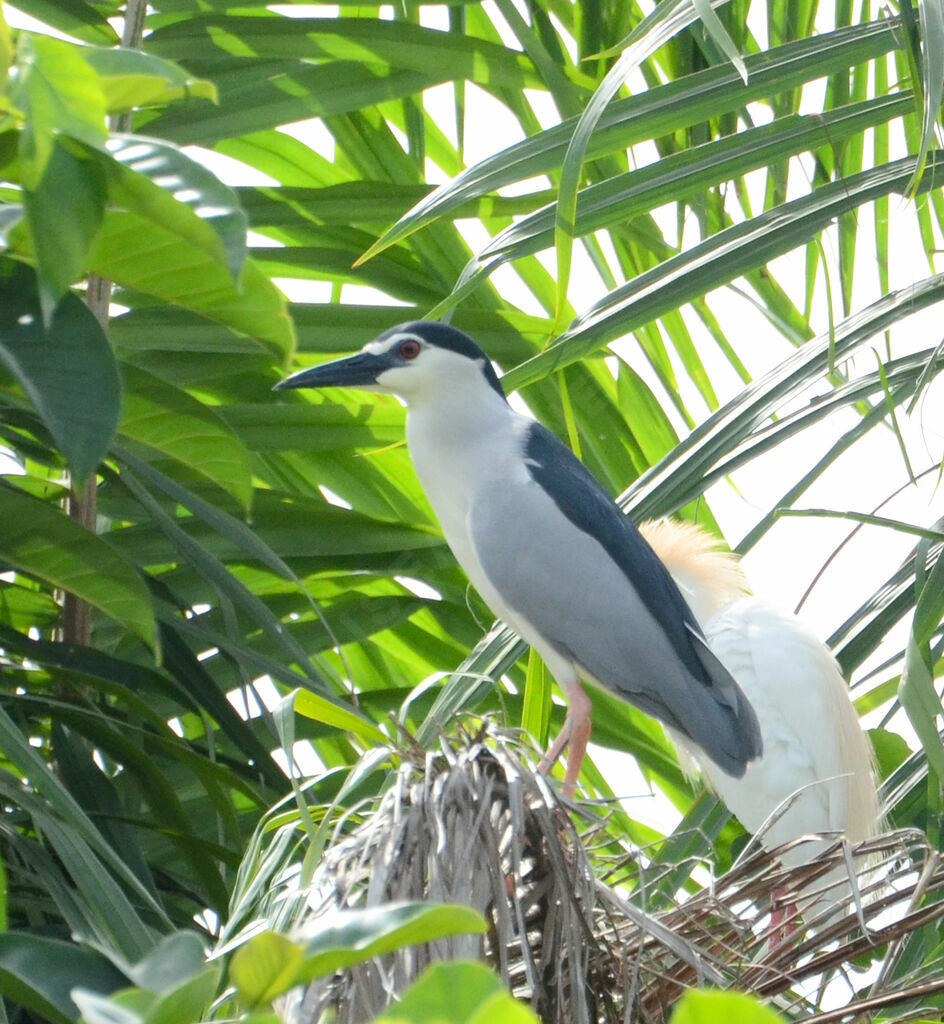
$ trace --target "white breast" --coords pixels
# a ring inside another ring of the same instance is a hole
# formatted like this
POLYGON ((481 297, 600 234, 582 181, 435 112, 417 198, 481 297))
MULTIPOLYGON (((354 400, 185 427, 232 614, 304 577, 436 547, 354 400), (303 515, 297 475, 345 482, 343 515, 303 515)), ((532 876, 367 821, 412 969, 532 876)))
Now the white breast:
POLYGON ((429 401, 409 407, 406 426, 407 441, 415 470, 451 549, 473 583, 497 614, 503 614, 493 602, 491 591, 471 542, 468 526, 469 501, 478 489, 493 480, 511 481, 526 470, 522 458, 524 438, 520 422, 527 423, 494 393, 485 396, 479 391, 472 401, 464 402, 454 394, 449 401, 429 401))

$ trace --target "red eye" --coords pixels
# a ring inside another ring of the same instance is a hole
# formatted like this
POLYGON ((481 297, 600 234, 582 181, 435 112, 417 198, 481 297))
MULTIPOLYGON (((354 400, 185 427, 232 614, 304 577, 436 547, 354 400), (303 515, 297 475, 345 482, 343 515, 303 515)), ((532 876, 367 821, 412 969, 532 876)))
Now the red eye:
POLYGON ((419 354, 421 350, 421 344, 414 340, 407 340, 400 344, 398 351, 401 357, 407 360, 415 359, 419 354))

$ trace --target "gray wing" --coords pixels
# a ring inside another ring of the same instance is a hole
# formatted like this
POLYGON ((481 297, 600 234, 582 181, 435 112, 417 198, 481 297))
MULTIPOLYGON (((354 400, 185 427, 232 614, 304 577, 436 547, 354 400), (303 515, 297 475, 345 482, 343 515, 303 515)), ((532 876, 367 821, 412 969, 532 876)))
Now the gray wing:
MULTIPOLYGON (((509 608, 528 623, 554 651, 573 663, 581 672, 695 741, 722 769, 738 776, 760 749, 753 712, 734 680, 712 655, 696 628, 672 618, 669 633, 650 607, 671 607, 675 599, 673 592, 642 595, 639 588, 677 588, 659 562, 662 572, 633 579, 596 538, 573 522, 532 476, 513 483, 504 482, 481 490, 469 511, 470 536, 484 574, 509 608), (678 626, 686 638, 684 654, 678 650, 678 626)), ((633 529, 626 554, 631 559, 634 537, 654 559, 644 540, 633 529)), ((617 516, 625 518, 609 497, 605 496, 617 516)))

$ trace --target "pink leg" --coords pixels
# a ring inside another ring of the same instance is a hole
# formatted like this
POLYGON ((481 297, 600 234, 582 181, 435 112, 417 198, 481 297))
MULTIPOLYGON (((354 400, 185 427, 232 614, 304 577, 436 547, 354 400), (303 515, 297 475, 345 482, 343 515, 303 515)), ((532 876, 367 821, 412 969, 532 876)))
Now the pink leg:
POLYGON ((589 715, 585 715, 579 721, 575 718, 572 723, 567 767, 565 777, 563 791, 567 797, 573 797, 591 731, 592 725, 589 715))
POLYGON ((788 890, 778 888, 773 890, 771 897, 772 908, 771 913, 771 936, 769 942, 769 950, 772 951, 785 942, 798 930, 796 920, 798 912, 797 904, 781 902, 788 890))
POLYGON ((567 744, 570 748, 564 783, 564 794, 572 798, 585 753, 592 726, 590 718, 591 702, 577 681, 571 685, 562 687, 568 699, 569 705, 568 713, 561 731, 540 762, 539 771, 543 774, 548 774, 567 744))

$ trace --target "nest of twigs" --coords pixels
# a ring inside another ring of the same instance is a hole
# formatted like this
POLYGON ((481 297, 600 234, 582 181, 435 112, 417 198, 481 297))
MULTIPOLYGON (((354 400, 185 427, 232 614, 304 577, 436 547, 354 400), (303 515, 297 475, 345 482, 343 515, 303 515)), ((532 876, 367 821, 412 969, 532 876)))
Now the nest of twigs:
POLYGON ((456 936, 400 951, 348 969, 310 987, 290 1014, 297 1024, 355 1024, 372 1019, 408 987, 431 961, 470 958, 486 960, 546 1024, 656 1024, 665 1020, 686 988, 696 985, 731 987, 757 994, 793 1016, 823 1024, 897 1007, 895 1020, 912 1019, 927 998, 944 989, 940 975, 921 977, 907 970, 909 943, 917 930, 944 915, 944 864, 919 831, 894 832, 853 848, 843 841, 817 842, 815 861, 792 869, 783 868, 775 855, 758 849, 721 877, 711 878, 709 863, 659 865, 648 850, 632 850, 632 870, 607 872, 621 883, 605 884, 593 870, 588 850, 613 847, 605 832, 605 813, 563 799, 554 783, 542 778, 516 736, 486 724, 481 731, 420 760, 404 760, 394 782, 363 822, 328 845, 309 893, 308 920, 340 907, 368 907, 400 900, 462 903, 477 908, 490 924, 486 934, 456 936), (803 894, 808 917, 787 936, 775 935, 770 926, 772 892, 803 894), (709 883, 694 893, 691 880, 695 866, 709 883), (816 901, 817 886, 831 898, 816 901))

